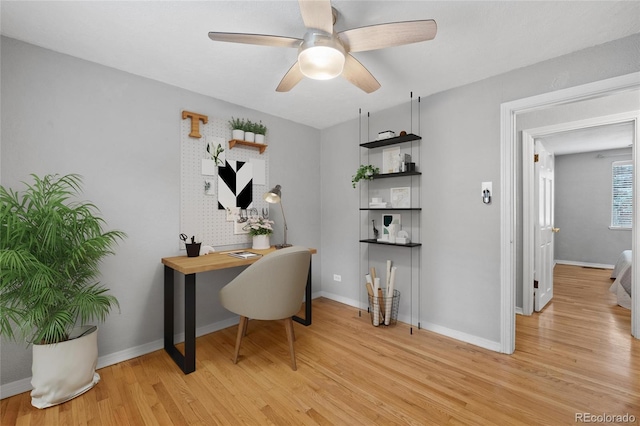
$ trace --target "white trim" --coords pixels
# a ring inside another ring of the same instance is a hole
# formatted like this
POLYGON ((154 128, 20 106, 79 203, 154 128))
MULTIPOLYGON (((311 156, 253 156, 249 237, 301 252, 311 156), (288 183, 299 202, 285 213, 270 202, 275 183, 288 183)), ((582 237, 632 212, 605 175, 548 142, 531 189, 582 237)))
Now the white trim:
POLYGON ((578 261, 562 260, 555 260, 555 264, 561 264, 575 266, 579 266, 589 268, 605 269, 609 269, 613 270, 615 265, 597 263, 585 262, 578 261))
POLYGON ((473 335, 448 328, 440 325, 427 322, 421 322, 421 329, 436 333, 464 342, 486 349, 496 352, 501 351, 501 346, 500 342, 489 340, 473 335))
POLYGON ((532 315, 534 308, 534 286, 535 250, 534 244, 535 238, 535 228, 534 224, 536 219, 535 208, 535 168, 534 163, 535 141, 535 136, 527 131, 522 131, 522 159, 523 163, 522 168, 523 191, 522 195, 523 211, 523 229, 522 233, 523 245, 523 267, 522 276, 523 298, 522 309, 523 315, 532 315))
MULTIPOLYGON (((501 277, 500 352, 511 354, 515 349, 515 293, 516 199, 516 184, 517 174, 515 170, 516 161, 515 157, 516 131, 516 114, 545 108, 551 106, 573 102, 640 88, 640 71, 625 75, 557 91, 517 100, 501 104, 501 188, 503 196, 501 198, 501 277)), ((631 328, 633 336, 640 337, 640 299, 637 295, 639 288, 637 276, 634 272, 632 282, 632 321, 631 328)), ((632 244, 634 262, 638 262, 639 243, 634 225, 632 244)), ((634 176, 634 199, 637 199, 640 176, 637 172, 634 176)), ((634 223, 640 222, 640 212, 634 211, 634 223)), ((633 150, 634 165, 637 160, 637 150, 633 150)), ((636 142, 638 139, 638 126, 636 126, 636 142)))

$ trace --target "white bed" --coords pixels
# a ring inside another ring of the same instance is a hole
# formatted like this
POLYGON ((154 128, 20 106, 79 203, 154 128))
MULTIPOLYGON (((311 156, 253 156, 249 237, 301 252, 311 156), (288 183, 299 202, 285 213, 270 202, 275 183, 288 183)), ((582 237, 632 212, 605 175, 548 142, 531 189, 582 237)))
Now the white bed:
POLYGON ((617 304, 627 309, 631 309, 631 284, 632 264, 631 260, 632 250, 624 250, 618 258, 611 275, 611 279, 615 279, 609 290, 617 296, 617 304))

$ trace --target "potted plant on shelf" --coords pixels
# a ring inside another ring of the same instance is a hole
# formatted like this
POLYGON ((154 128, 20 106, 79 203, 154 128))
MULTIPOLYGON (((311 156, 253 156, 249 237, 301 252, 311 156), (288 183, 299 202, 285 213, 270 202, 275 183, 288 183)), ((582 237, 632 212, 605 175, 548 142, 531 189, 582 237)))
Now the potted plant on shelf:
POLYGON ((41 409, 64 402, 91 389, 101 378, 95 371, 97 360, 97 327, 85 325, 91 320, 104 321, 111 310, 120 304, 98 281, 100 261, 108 254, 113 254, 112 247, 126 235, 120 231, 103 231, 104 220, 97 216, 97 207, 91 203, 74 199, 80 193, 81 177, 72 174, 67 176, 47 175, 42 178, 32 174, 34 182, 21 193, 0 186, 0 297, 0 334, 12 340, 22 340, 33 344, 32 381, 32 404, 41 409))
POLYGON ((355 175, 352 176, 352 187, 356 189, 356 184, 361 180, 365 179, 366 180, 372 180, 374 175, 379 173, 379 168, 371 165, 361 165, 358 169, 355 175))
POLYGON ((245 128, 246 124, 244 119, 236 118, 232 117, 228 122, 230 127, 232 131, 232 140, 244 140, 245 134, 245 128))
POLYGON ((245 131, 244 140, 250 142, 255 142, 255 125, 257 125, 250 120, 248 118, 245 123, 244 129, 245 131))
POLYGON ((255 137, 255 142, 258 143, 265 143, 265 136, 267 131, 267 127, 260 121, 259 123, 255 123, 254 127, 255 137))
POLYGON ((268 249, 270 246, 269 236, 273 233, 273 221, 257 216, 259 217, 249 217, 246 223, 242 229, 248 231, 253 240, 252 245, 252 249, 268 249))

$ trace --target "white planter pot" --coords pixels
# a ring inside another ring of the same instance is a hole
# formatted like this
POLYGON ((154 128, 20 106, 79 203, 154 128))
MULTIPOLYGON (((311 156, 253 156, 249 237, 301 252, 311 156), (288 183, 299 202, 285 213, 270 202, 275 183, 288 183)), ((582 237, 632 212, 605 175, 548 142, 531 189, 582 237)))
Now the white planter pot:
POLYGON ((253 241, 252 248, 255 249, 266 249, 270 248, 270 240, 269 235, 256 235, 254 236, 253 237, 253 241))
POLYGON ((251 132, 245 132, 244 136, 244 140, 248 142, 254 142, 255 140, 255 133, 251 132))
POLYGON ((233 130, 232 131, 232 139, 235 140, 244 140, 245 134, 245 133, 243 130, 239 129, 235 129, 233 130))
POLYGON ((256 134, 255 137, 255 142, 257 143, 264 144, 265 142, 265 135, 261 134, 256 134))
POLYGON ((67 401, 88 391, 99 382, 100 378, 99 374, 95 372, 98 357, 97 334, 97 327, 87 326, 77 330, 84 331, 92 329, 94 330, 81 337, 56 344, 40 345, 33 345, 32 378, 31 382, 33 389, 31 393, 32 405, 38 408, 47 408, 67 401))

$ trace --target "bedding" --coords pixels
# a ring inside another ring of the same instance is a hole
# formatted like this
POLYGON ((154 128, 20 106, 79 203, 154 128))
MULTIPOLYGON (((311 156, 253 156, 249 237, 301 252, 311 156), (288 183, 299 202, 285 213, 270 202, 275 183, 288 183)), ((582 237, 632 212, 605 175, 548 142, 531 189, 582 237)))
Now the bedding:
POLYGON ((622 272, 626 267, 626 266, 631 264, 631 260, 632 250, 624 250, 620 255, 615 265, 610 278, 616 279, 620 272, 622 272))
POLYGON ((631 309, 631 279, 632 273, 631 250, 625 250, 620 256, 616 264, 612 273, 612 278, 616 278, 614 282, 611 286, 609 290, 617 295, 617 304, 627 309, 631 309))

